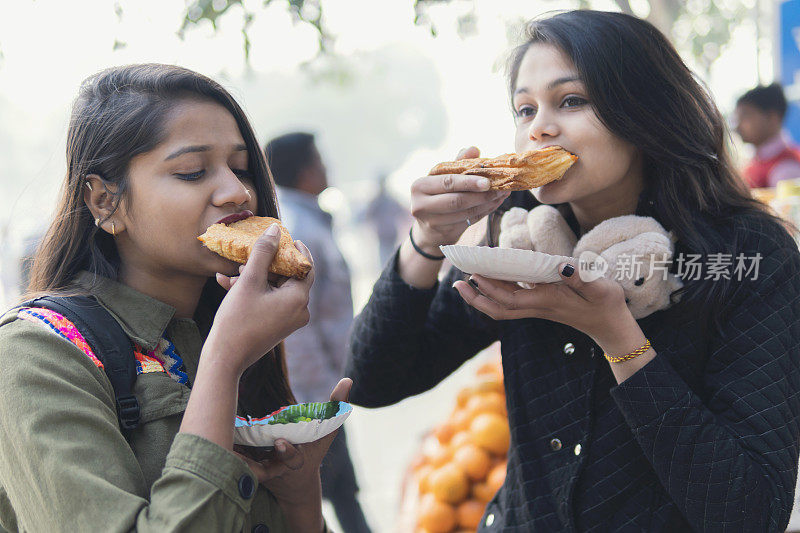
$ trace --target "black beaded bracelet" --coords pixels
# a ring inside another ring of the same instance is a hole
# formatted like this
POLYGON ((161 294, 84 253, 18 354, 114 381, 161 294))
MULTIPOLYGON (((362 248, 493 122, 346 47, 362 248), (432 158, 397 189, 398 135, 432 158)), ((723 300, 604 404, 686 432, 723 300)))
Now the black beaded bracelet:
POLYGON ((409 237, 411 244, 415 251, 425 258, 431 260, 436 261, 445 260, 445 255, 439 256, 433 255, 426 252, 421 249, 415 242, 412 235, 413 225, 409 232, 409 237))

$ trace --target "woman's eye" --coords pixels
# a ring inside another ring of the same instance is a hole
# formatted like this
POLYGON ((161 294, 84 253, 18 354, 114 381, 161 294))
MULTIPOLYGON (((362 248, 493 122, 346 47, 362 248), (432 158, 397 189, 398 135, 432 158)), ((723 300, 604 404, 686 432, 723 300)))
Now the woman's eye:
POLYGON ((534 116, 536 110, 533 106, 529 105, 523 105, 518 108, 516 112, 517 116, 521 118, 534 116))
POLYGON ((244 169, 232 169, 232 171, 235 175, 241 179, 251 179, 253 178, 253 174, 248 170, 244 169))
POLYGON ((562 105, 564 107, 576 107, 587 103, 586 99, 576 96, 568 96, 563 100, 562 105))
POLYGON ((205 170, 200 170, 195 172, 189 173, 175 173, 174 175, 180 179, 187 181, 193 181, 198 179, 203 176, 205 170))

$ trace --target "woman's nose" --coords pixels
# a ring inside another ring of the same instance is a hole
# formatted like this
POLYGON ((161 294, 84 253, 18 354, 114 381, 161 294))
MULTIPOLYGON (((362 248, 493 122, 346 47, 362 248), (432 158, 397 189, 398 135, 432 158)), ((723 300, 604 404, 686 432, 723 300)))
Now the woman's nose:
POLYGON ((529 138, 532 140, 540 140, 547 137, 555 137, 559 132, 559 127, 552 114, 546 111, 540 110, 532 120, 529 127, 529 138))
POLYGON ((240 178, 231 170, 226 168, 221 173, 214 196, 214 203, 217 205, 223 205, 229 203, 236 205, 240 205, 246 203, 252 198, 252 194, 248 189, 240 178))

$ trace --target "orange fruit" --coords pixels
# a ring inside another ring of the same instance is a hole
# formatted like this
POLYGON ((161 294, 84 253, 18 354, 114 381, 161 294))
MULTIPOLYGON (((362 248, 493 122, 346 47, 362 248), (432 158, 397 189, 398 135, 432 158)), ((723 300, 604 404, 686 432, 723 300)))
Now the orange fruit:
POLYGON ((466 430, 469 426, 473 417, 469 413, 466 408, 458 408, 453 414, 450 421, 456 432, 466 430))
POLYGON ((456 432, 455 427, 450 421, 447 421, 434 429, 434 434, 440 444, 448 444, 451 439, 456 432))
POLYGON ((448 463, 430 473, 429 478, 430 491, 435 497, 441 501, 451 503, 458 503, 466 498, 469 492, 470 484, 466 474, 456 464, 448 463))
POLYGON ((500 362, 494 361, 487 361, 480 365, 476 371, 476 375, 493 375, 502 376, 502 367, 500 362))
POLYGON ((473 395, 473 391, 471 387, 467 387, 462 389, 457 393, 456 400, 457 407, 463 407, 472 396, 473 395))
POLYGON ((488 453, 481 448, 473 444, 468 443, 456 449, 453 455, 453 462, 459 466, 472 480, 481 480, 485 479, 491 465, 491 459, 488 453))
POLYGON ((485 504, 489 502, 494 496, 497 493, 489 487, 487 483, 475 483, 472 487, 472 496, 479 501, 483 502, 485 504))
POLYGON ((500 455, 505 455, 508 450, 510 442, 510 432, 508 421, 503 417, 497 414, 491 413, 482 413, 473 419, 469 427, 469 432, 472 442, 492 453, 500 455))
POLYGON ((474 499, 470 499, 463 502, 456 508, 457 520, 459 527, 475 529, 478 527, 486 507, 486 503, 474 499))
POLYGON ((496 375, 480 375, 478 382, 473 387, 474 392, 480 393, 487 392, 497 392, 504 395, 505 394, 505 390, 502 378, 496 375))
POLYGON ((438 445, 428 453, 428 457, 429 463, 435 467, 439 467, 449 462, 452 458, 452 451, 450 447, 438 445))
POLYGON ((493 467, 490 471, 487 478, 487 485, 495 494, 503 484, 506 476, 507 470, 507 463, 500 463, 493 467))
POLYGON ((418 521, 418 525, 433 533, 448 533, 454 529, 457 521, 457 517, 455 509, 449 504, 439 501, 429 493, 428 495, 423 496, 420 506, 420 512, 418 521))
POLYGON ((470 442, 470 436, 468 431, 460 431, 454 435, 450 442, 450 446, 454 449, 457 449, 466 444, 470 442))
POLYGON ((434 470, 433 466, 428 464, 421 467, 417 470, 415 475, 417 482, 418 486, 418 490, 422 493, 426 493, 430 491, 429 479, 430 473, 434 470))
POLYGON ((479 414, 486 412, 499 414, 505 418, 507 415, 507 411, 505 398, 502 394, 495 392, 486 392, 472 397, 467 403, 464 409, 469 412, 470 418, 474 418, 479 414))

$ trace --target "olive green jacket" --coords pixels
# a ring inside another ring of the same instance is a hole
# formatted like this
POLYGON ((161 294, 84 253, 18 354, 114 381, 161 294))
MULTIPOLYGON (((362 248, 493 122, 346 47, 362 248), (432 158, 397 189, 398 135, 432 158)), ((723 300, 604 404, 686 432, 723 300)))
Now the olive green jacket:
MULTIPOLYGON (((246 463, 235 454, 199 436, 178 432, 191 390, 162 371, 138 375, 134 391, 141 405, 141 419, 129 445, 119 429, 112 386, 104 371, 73 344, 38 324, 18 318, 13 310, 0 319, 0 530, 37 532, 208 531, 216 532, 263 531, 278 533, 289 531, 276 499, 258 483, 246 463)), ((87 289, 111 313, 131 339, 147 351, 153 350, 166 331, 184 362, 191 384, 196 375, 203 337, 194 320, 174 318, 175 309, 117 282, 102 278, 92 287, 93 275, 84 272, 78 277, 77 284, 87 289)))

